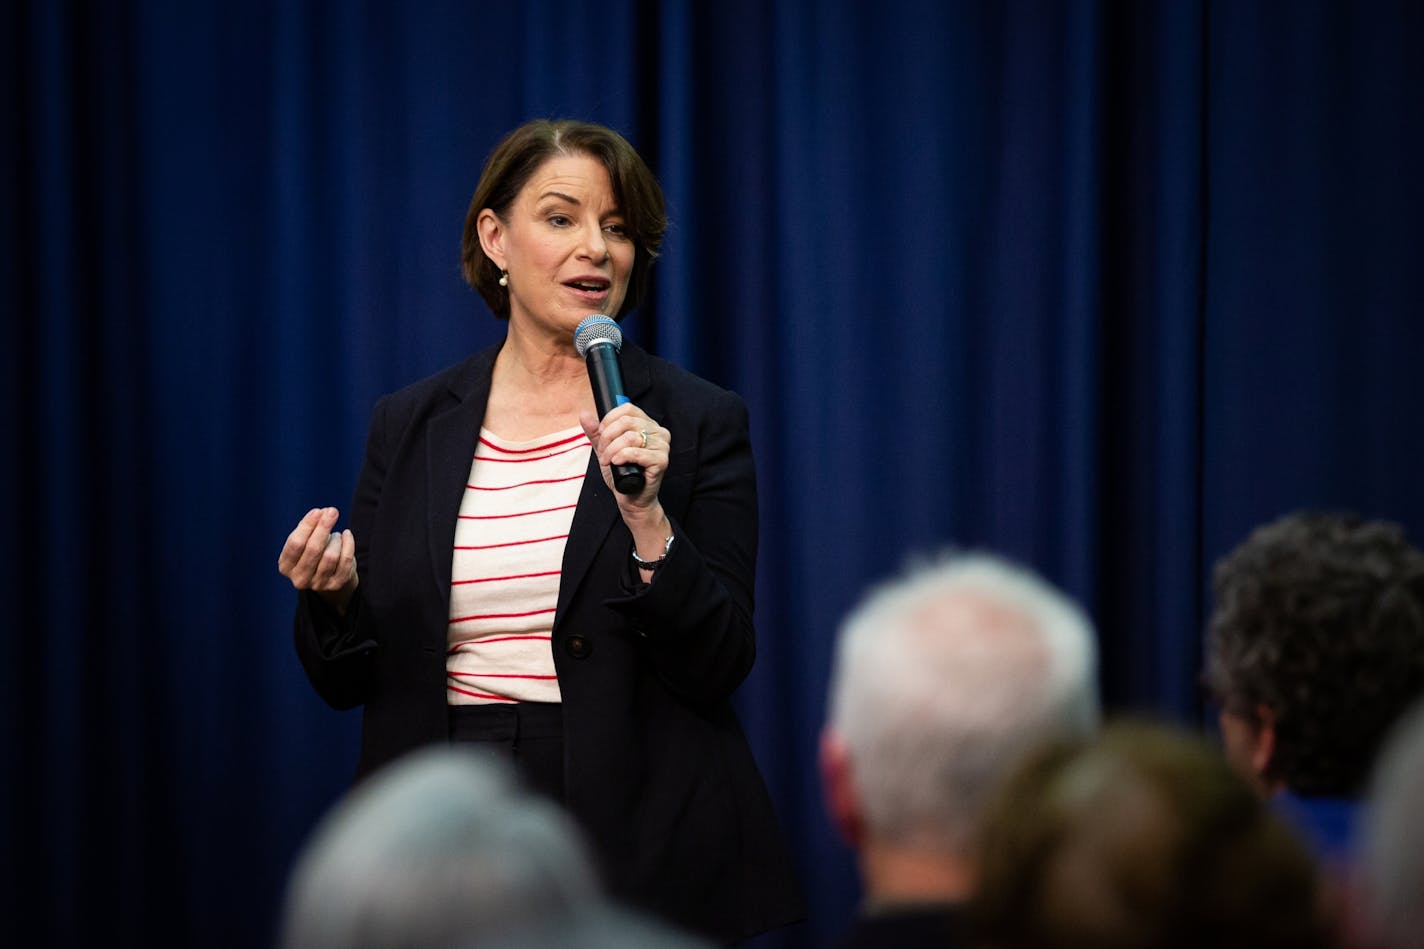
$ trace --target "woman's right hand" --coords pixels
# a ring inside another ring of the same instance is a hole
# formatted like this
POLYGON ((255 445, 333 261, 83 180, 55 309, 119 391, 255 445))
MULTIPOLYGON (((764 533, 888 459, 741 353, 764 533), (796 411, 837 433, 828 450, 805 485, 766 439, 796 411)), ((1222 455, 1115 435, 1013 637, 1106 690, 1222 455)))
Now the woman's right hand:
POLYGON ((356 566, 354 536, 349 529, 332 534, 340 513, 333 507, 312 509, 288 536, 279 558, 278 569, 300 591, 309 590, 319 595, 340 614, 344 614, 359 582, 356 566))

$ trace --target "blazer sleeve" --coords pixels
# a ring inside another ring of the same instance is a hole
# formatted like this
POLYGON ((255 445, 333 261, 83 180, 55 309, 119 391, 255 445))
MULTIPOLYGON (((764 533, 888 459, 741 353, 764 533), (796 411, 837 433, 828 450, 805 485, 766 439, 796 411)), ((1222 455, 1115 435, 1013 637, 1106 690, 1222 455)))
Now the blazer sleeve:
MULTIPOLYGON (((294 637, 297 654, 310 682, 320 697, 336 710, 348 709, 366 702, 374 657, 379 645, 373 629, 367 621, 361 583, 343 617, 314 594, 306 591, 299 594, 294 623, 294 637)), ((355 541, 358 576, 368 564, 369 544, 387 466, 386 411, 389 400, 385 398, 376 404, 368 434, 365 457, 348 518, 355 541)))
MULTIPOLYGON (((627 616, 633 632, 644 640, 646 653, 660 679, 675 693, 696 704, 727 700, 748 674, 756 657, 753 617, 758 521, 756 482, 746 406, 738 395, 719 390, 720 400, 702 417, 696 436, 696 457, 690 471, 669 470, 668 479, 690 478, 686 503, 665 504, 675 539, 652 584, 642 585, 631 561, 631 539, 628 544, 629 595, 608 601, 608 605, 627 616)), ((663 492, 671 497, 674 486, 664 481, 663 492)), ((674 459, 679 458, 674 430, 674 459)))

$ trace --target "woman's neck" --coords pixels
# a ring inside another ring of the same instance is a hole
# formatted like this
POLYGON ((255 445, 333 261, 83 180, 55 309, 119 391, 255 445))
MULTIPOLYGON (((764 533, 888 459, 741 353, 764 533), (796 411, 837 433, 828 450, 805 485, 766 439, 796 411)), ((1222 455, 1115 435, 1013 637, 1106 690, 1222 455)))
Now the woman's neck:
POLYGON ((571 345, 565 346, 536 343, 511 332, 497 355, 492 373, 490 397, 485 416, 485 427, 512 441, 527 440, 578 425, 579 411, 594 408, 586 366, 571 345))

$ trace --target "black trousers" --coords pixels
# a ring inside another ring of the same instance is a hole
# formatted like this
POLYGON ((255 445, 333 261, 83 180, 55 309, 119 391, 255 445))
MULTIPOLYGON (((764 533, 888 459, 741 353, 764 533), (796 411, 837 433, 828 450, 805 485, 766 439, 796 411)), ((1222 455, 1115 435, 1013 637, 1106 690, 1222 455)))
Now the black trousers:
POLYGON ((485 705, 458 705, 449 707, 450 739, 452 743, 468 743, 493 752, 511 761, 528 786, 560 803, 565 803, 562 705, 555 703, 502 703, 485 705))

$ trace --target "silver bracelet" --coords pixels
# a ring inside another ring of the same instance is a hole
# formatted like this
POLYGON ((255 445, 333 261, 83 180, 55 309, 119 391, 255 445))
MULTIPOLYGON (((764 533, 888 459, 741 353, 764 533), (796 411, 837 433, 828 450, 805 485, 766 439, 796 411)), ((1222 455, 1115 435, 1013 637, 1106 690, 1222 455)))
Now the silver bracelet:
POLYGON ((645 561, 638 555, 635 542, 631 551, 632 558, 635 564, 639 569, 651 571, 655 571, 663 565, 666 559, 669 550, 674 539, 674 535, 669 535, 666 539, 661 557, 653 561, 645 561))

